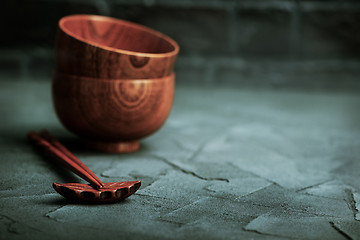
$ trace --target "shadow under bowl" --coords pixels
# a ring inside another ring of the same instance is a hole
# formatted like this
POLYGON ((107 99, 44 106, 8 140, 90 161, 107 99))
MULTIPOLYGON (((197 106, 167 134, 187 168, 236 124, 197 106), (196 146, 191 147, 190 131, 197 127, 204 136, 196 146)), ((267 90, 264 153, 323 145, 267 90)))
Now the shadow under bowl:
POLYGON ((173 72, 177 56, 179 51, 179 47, 177 43, 166 35, 141 25, 118 19, 103 16, 91 15, 71 15, 62 18, 59 22, 56 43, 56 67, 57 71, 65 74, 95 78, 110 79, 148 79, 165 77, 169 75, 173 72))
POLYGON ((175 82, 175 74, 173 73, 166 77, 154 79, 140 79, 134 80, 112 79, 97 79, 56 73, 53 80, 52 89, 53 100, 56 113, 63 125, 70 131, 84 139, 88 146, 93 149, 108 152, 132 152, 138 150, 139 146, 139 139, 143 138, 153 133, 163 125, 169 114, 173 103, 175 82))

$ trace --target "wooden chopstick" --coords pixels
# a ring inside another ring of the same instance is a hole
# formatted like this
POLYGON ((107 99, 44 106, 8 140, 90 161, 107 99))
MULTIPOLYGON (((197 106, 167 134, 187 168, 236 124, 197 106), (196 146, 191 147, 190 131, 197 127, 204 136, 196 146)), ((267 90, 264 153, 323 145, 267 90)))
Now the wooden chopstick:
POLYGON ((79 165, 81 167, 96 180, 101 187, 104 187, 104 185, 100 179, 86 166, 83 162, 74 155, 63 145, 46 130, 42 130, 40 133, 41 138, 42 137, 50 143, 55 147, 62 152, 69 158, 79 165))
POLYGON ((66 167, 79 176, 93 185, 96 189, 100 189, 102 187, 91 175, 75 162, 61 151, 57 148, 55 147, 46 140, 36 133, 32 131, 28 132, 28 137, 31 141, 44 150, 56 160, 61 163, 66 167))

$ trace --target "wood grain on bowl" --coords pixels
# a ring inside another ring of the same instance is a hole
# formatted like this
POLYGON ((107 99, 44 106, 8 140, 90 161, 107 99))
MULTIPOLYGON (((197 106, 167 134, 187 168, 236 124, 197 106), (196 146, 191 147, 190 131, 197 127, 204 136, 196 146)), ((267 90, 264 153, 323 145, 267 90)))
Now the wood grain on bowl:
POLYGON ((60 120, 67 129, 83 138, 88 142, 90 146, 99 150, 111 152, 129 152, 137 150, 139 146, 138 140, 149 135, 159 129, 165 122, 170 112, 173 101, 174 91, 175 73, 165 77, 153 79, 135 79, 131 80, 117 79, 96 79, 69 75, 60 73, 56 73, 54 77, 52 87, 54 106, 57 114, 60 120))

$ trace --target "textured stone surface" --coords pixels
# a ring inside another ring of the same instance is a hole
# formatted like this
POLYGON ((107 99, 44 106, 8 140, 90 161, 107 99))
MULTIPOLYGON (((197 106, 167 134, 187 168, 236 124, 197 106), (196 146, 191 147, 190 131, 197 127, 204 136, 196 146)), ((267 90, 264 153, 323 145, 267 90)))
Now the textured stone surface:
POLYGON ((277 10, 241 9, 237 12, 238 24, 236 31, 237 47, 240 55, 246 58, 287 58, 290 54, 290 33, 291 16, 289 10, 277 10))
POLYGON ((356 58, 360 55, 360 50, 357 45, 360 40, 360 36, 359 32, 360 28, 357 24, 351 24, 360 21, 360 9, 355 7, 346 10, 339 8, 329 11, 320 10, 314 11, 307 11, 302 13, 303 23, 302 54, 303 58, 316 58, 320 57, 325 58, 356 58))
POLYGON ((49 81, 16 81, 4 78, 0 83, 0 239, 48 239, 52 238, 81 239, 111 238, 144 239, 360 239, 359 225, 360 195, 360 136, 359 94, 355 92, 316 92, 269 90, 247 90, 232 88, 195 87, 177 86, 174 106, 170 117, 162 129, 142 142, 141 150, 135 153, 119 155, 93 152, 82 147, 80 140, 66 131, 57 120, 52 108, 49 81), (85 182, 66 170, 48 162, 35 151, 25 139, 26 131, 47 128, 67 146, 105 182, 129 180, 142 180, 143 184, 136 194, 121 203, 106 205, 82 205, 68 202, 52 189, 51 182, 85 182))

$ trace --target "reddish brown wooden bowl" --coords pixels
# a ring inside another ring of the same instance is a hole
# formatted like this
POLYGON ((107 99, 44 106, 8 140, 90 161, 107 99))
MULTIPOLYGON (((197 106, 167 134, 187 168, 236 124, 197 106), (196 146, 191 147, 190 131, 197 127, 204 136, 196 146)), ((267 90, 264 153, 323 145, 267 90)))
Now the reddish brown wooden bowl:
POLYGON ((140 25, 108 17, 92 15, 73 15, 62 18, 59 22, 59 25, 56 44, 56 64, 57 72, 73 75, 105 79, 144 79, 159 78, 167 76, 173 72, 175 63, 179 49, 178 45, 175 41, 161 33, 140 25))
POLYGON ((147 136, 159 129, 164 123, 170 112, 174 95, 174 89, 175 75, 172 74, 166 77, 155 79, 130 80, 116 79, 95 79, 68 75, 57 73, 54 78, 52 88, 54 106, 58 117, 65 127, 72 132, 85 139, 89 146, 102 151, 113 152, 129 152, 136 151, 139 147, 139 139, 147 136))

